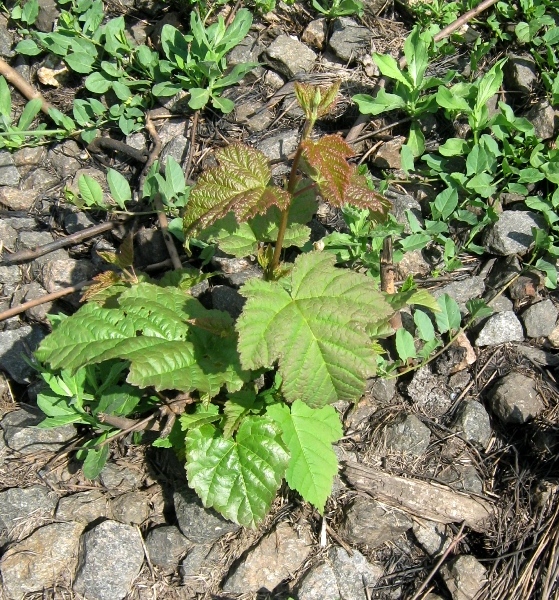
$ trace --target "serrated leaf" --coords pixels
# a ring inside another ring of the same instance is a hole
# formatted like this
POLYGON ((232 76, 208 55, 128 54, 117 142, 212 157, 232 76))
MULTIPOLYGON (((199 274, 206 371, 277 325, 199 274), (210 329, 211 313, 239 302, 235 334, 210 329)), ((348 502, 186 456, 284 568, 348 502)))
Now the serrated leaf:
POLYGON ((375 372, 376 359, 365 327, 389 318, 393 312, 371 279, 363 275, 334 267, 335 257, 324 253, 308 253, 298 257, 289 276, 281 283, 252 279, 241 288, 240 293, 247 298, 244 310, 236 325, 239 336, 239 350, 242 365, 248 369, 269 368, 279 361, 279 372, 283 379, 282 391, 287 401, 292 402, 299 399, 314 407, 320 407, 342 399, 351 401, 361 396, 365 388, 366 379, 375 372))
POLYGON ((396 332, 395 340, 397 352, 400 359, 405 363, 408 359, 416 357, 416 352, 413 337, 408 331, 401 327, 396 332))
POLYGON ((437 301, 441 312, 437 312, 435 316, 438 329, 441 333, 456 331, 460 328, 461 320, 461 316, 459 307, 455 300, 447 294, 443 294, 437 301))
POLYGON ((231 392, 239 389, 248 375, 242 373, 238 361, 235 336, 224 337, 195 326, 192 320, 216 318, 221 324, 225 320, 233 321, 225 313, 205 309, 198 301, 181 290, 161 287, 147 283, 140 283, 124 291, 118 296, 118 308, 105 308, 91 302, 62 322, 42 343, 37 353, 41 360, 56 368, 76 369, 84 365, 117 358, 131 361, 127 382, 142 388, 152 386, 158 390, 200 391, 214 397, 225 384, 231 392))
POLYGON ((289 205, 290 197, 288 193, 274 185, 270 185, 271 173, 267 158, 259 151, 241 144, 233 144, 217 152, 215 156, 220 165, 207 171, 201 175, 191 193, 184 221, 185 232, 188 236, 206 227, 232 211, 240 223, 258 214, 264 214, 273 204, 283 211, 289 205))
POLYGON ((472 299, 466 302, 466 307, 472 318, 484 318, 492 315, 494 311, 491 307, 487 305, 485 301, 481 299, 472 299))
POLYGON ((234 439, 224 439, 215 427, 208 425, 189 431, 186 437, 187 473, 189 484, 197 493, 205 506, 214 508, 227 518, 245 527, 255 527, 260 523, 268 511, 275 496, 285 472, 289 456, 280 442, 278 428, 270 419, 259 417, 248 417, 241 425, 234 439))
POLYGON ((210 404, 208 407, 198 404, 194 413, 183 413, 179 419, 181 430, 186 431, 200 427, 217 421, 221 418, 219 414, 219 410, 216 405, 210 404))
POLYGON ((226 439, 232 437, 235 432, 238 428, 244 417, 248 414, 250 409, 254 406, 256 399, 256 394, 250 390, 242 390, 230 395, 224 406, 224 413, 223 434, 226 439))
POLYGON ((291 455, 285 477, 290 487, 300 493, 304 499, 315 506, 322 515, 325 503, 332 490, 333 479, 337 472, 338 465, 336 456, 331 445, 342 437, 343 433, 339 418, 334 408, 329 406, 314 410, 299 400, 291 404, 291 410, 284 404, 276 404, 268 407, 267 414, 277 422, 282 430, 282 438, 291 455))
POLYGON ((299 82, 295 82, 295 94, 299 104, 305 113, 306 119, 316 119, 328 113, 332 108, 340 88, 341 82, 338 81, 329 86, 318 86, 299 82))
POLYGON ((354 154, 353 149, 339 135, 327 135, 316 141, 306 140, 302 143, 304 159, 307 173, 318 185, 325 199, 336 206, 344 205, 346 192, 354 171, 346 160, 354 154))
POLYGON ((391 206, 391 202, 379 193, 369 188, 366 177, 359 174, 355 165, 350 165, 351 169, 349 182, 345 190, 345 203, 364 209, 368 209, 377 215, 377 218, 384 217, 387 213, 391 206))

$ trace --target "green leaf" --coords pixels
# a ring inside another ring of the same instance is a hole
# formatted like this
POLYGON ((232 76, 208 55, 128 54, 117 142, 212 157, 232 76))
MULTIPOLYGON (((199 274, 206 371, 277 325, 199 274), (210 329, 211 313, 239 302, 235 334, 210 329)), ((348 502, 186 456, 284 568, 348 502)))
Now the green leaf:
POLYGON ((18 122, 18 130, 24 131, 28 129, 33 121, 40 111, 42 106, 42 101, 38 98, 34 98, 26 104, 18 122))
POLYGON ((339 440, 343 434, 339 418, 334 408, 329 406, 314 410, 298 400, 291 405, 291 410, 285 403, 268 406, 267 413, 281 427, 283 440, 291 455, 285 477, 291 489, 298 491, 305 500, 315 506, 322 515, 325 503, 332 490, 333 479, 337 472, 338 465, 336 456, 331 444, 339 440))
POLYGON ((455 300, 447 294, 443 294, 437 301, 441 311, 435 314, 437 326, 440 333, 451 332, 459 330, 461 322, 461 316, 459 307, 455 300))
POLYGON ((91 73, 96 58, 95 55, 89 54, 82 52, 75 52, 67 55, 64 59, 68 66, 74 71, 81 74, 86 74, 91 73))
MULTIPOLYGON (((167 183, 172 191, 172 197, 176 196, 184 192, 186 188, 185 177, 183 170, 174 157, 170 156, 167 159, 165 167, 165 179, 167 183)), ((169 201, 172 198, 168 198, 169 201)))
POLYGON ((396 94, 387 93, 384 89, 381 89, 375 97, 365 94, 358 94, 352 97, 352 100, 357 103, 359 110, 362 114, 370 114, 377 115, 392 110, 405 108, 406 104, 403 98, 396 94))
POLYGON ((250 390, 242 390, 230 395, 224 406, 224 413, 223 434, 226 439, 232 437, 244 418, 255 404, 256 400, 256 394, 250 390))
POLYGON ((81 175, 78 180, 78 188, 81 195, 87 206, 97 206, 104 207, 105 205, 103 199, 103 191, 99 183, 92 177, 88 175, 81 175))
POLYGON ((487 169, 488 165, 488 158, 486 153, 484 149, 477 143, 472 149, 468 155, 466 162, 467 171, 466 175, 470 176, 481 173, 487 169))
POLYGON ((195 110, 203 109, 209 100, 210 96, 210 90, 206 88, 207 89, 197 88, 192 88, 189 90, 190 94, 190 99, 188 103, 189 107, 195 110))
POLYGON ((419 336, 423 341, 427 342, 431 341, 435 339, 435 330, 432 322, 430 318, 424 311, 420 310, 416 310, 414 313, 414 321, 416 325, 419 336))
POLYGON ((469 150, 469 145, 467 141, 461 138, 450 138, 445 141, 445 143, 439 146, 438 151, 441 155, 446 156, 458 156, 466 154, 469 150))
POLYGON ((467 188, 472 189, 483 198, 488 198, 493 195, 496 191, 497 187, 494 182, 494 178, 488 173, 479 173, 471 178, 466 185, 467 188))
POLYGON ((458 112, 468 112, 471 110, 467 101, 457 94, 453 93, 453 88, 449 89, 440 85, 437 92, 436 97, 437 104, 445 109, 458 112))
POLYGON ((158 390, 178 390, 186 392, 197 390, 215 396, 225 384, 231 392, 240 389, 247 376, 240 368, 231 318, 225 313, 206 309, 194 298, 182 290, 145 283, 140 283, 123 292, 118 298, 118 308, 105 308, 92 302, 84 306, 72 316, 64 320, 42 343, 37 353, 39 360, 57 368, 77 369, 82 366, 116 358, 130 361, 130 369, 127 379, 128 383, 143 388, 151 386, 158 390))
POLYGON ((112 84, 112 80, 106 79, 100 72, 96 71, 88 76, 85 81, 85 87, 90 91, 94 93, 101 94, 106 93, 110 88, 112 84))
POLYGON ((271 173, 266 156, 259 151, 241 144, 232 144, 218 151, 215 155, 220 165, 204 172, 199 178, 196 186, 192 189, 184 220, 185 231, 187 236, 199 231, 233 211, 238 221, 242 222, 258 214, 264 214, 273 204, 283 210, 289 205, 290 197, 287 192, 276 186, 270 185, 271 173))
POLYGON ((287 401, 292 402, 299 399, 313 407, 320 407, 338 400, 355 400, 361 396, 365 388, 366 379, 374 373, 376 358, 365 329, 368 325, 388 319, 393 312, 371 279, 363 275, 334 267, 335 257, 324 253, 308 253, 298 257, 290 274, 282 283, 252 279, 239 290, 247 299, 243 312, 236 325, 239 335, 239 350, 242 365, 247 369, 270 368, 277 360, 283 381, 282 391, 287 401))
POLYGON ((484 318, 489 316, 493 314, 494 310, 486 304, 484 300, 480 299, 472 299, 466 302, 466 307, 472 318, 484 318))
POLYGON ((456 189, 448 187, 437 195, 434 202, 431 203, 432 215, 434 219, 439 219, 448 220, 458 205, 458 194, 456 189))
POLYGON ((35 56, 41 53, 42 49, 38 46, 34 40, 30 39, 25 39, 16 44, 15 52, 21 54, 29 56, 35 56))
POLYGON ((400 82, 408 89, 412 89, 412 83, 400 69, 397 61, 391 55, 382 55, 377 53, 373 53, 373 59, 376 64, 383 75, 400 82))
POLYGON ((125 203, 132 199, 131 187, 125 177, 115 170, 110 168, 107 173, 107 181, 110 191, 112 197, 122 210, 125 210, 125 203))
POLYGON ((92 480, 98 476, 103 468, 108 458, 109 452, 109 445, 106 444, 98 448, 91 448, 87 449, 87 454, 82 468, 83 474, 87 479, 92 480))
POLYGON ((408 359, 416 357, 416 351, 413 336, 401 326, 396 332, 395 340, 397 353, 402 362, 406 363, 408 359))
POLYGON ((280 441, 280 433, 276 425, 268 418, 256 417, 248 417, 241 425, 234 439, 225 439, 213 425, 206 425, 189 431, 186 437, 187 473, 189 484, 197 493, 205 506, 214 508, 227 518, 245 527, 255 527, 261 522, 268 511, 275 496, 285 472, 289 457, 280 441))
POLYGON ((213 107, 219 110, 225 114, 228 114, 232 112, 235 106, 234 102, 228 98, 225 98, 220 96, 212 95, 212 103, 213 107))
POLYGON ((183 413, 179 419, 182 432, 183 431, 188 431, 220 420, 219 410, 216 405, 210 404, 206 409, 200 404, 198 404, 194 413, 183 413))

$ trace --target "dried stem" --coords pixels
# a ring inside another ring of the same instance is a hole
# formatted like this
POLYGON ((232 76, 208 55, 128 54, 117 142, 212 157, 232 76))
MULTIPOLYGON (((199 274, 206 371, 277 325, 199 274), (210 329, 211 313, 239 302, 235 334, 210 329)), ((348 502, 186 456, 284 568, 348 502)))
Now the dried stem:
POLYGON ((37 99, 41 99, 41 110, 44 114, 48 115, 52 105, 46 101, 42 94, 20 75, 18 72, 2 59, 0 59, 0 75, 4 76, 6 80, 10 83, 28 100, 37 99))
POLYGON ((157 212, 159 224, 163 237, 165 243, 174 268, 175 270, 182 269, 182 264, 178 252, 171 234, 168 229, 168 223, 160 193, 156 193, 154 201, 157 212))

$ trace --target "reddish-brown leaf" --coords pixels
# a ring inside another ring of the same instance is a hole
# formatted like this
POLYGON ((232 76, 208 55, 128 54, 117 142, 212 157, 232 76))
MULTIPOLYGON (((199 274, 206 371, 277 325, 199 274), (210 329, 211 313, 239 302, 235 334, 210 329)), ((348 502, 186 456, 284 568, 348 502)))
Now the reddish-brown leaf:
POLYGON ((95 276, 93 279, 96 282, 89 286, 87 290, 82 294, 81 299, 82 302, 88 301, 92 299, 100 293, 114 285, 123 282, 121 276, 117 273, 113 271, 106 271, 95 276))
POLYGON ((346 189, 345 202, 363 209, 368 209, 378 214, 380 218, 384 217, 387 213, 391 205, 389 201, 378 192, 369 189, 366 178, 358 173, 356 167, 352 164, 352 172, 349 183, 346 189))

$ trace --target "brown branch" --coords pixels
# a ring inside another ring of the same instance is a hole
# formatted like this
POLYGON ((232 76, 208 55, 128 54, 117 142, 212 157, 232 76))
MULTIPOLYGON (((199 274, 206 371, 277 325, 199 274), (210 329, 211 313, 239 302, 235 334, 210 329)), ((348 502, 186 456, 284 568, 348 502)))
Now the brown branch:
POLYGON ((154 200, 155 206, 162 235, 171 259, 174 269, 177 270, 182 268, 182 264, 177 250, 172 236, 168 229, 168 223, 160 193, 157 193, 154 200))
MULTIPOLYGON (((448 37, 482 12, 493 5, 496 4, 497 0, 483 0, 478 6, 468 11, 459 17, 453 22, 444 28, 437 34, 433 38, 434 42, 440 41, 448 37)), ((359 136, 369 120, 370 115, 360 114, 346 136, 346 142, 350 143, 354 143, 359 136)), ((372 93, 376 94, 380 88, 385 87, 388 80, 385 76, 379 78, 374 88, 372 93)), ((400 69, 403 69, 407 64, 405 57, 402 57, 399 62, 400 69)))
POLYGON ((149 111, 146 115, 146 121, 145 126, 153 141, 153 146, 146 161, 139 178, 139 193, 142 194, 144 181, 150 168, 158 158, 161 152, 162 147, 161 140, 150 117, 149 111))
POLYGON ((193 158, 194 152, 194 148, 197 130, 199 115, 200 110, 195 110, 192 120, 191 127, 190 143, 188 156, 185 168, 184 167, 185 179, 189 179, 193 158))
POLYGON ((94 284, 95 280, 86 280, 78 283, 71 287, 48 294, 27 302, 16 307, 7 310, 0 313, 0 322, 7 319, 22 313, 29 309, 42 304, 53 301, 80 290, 84 287, 94 284))
POLYGON ((30 249, 23 250, 10 255, 2 260, 2 264, 6 266, 34 259, 54 251, 80 242, 84 240, 113 229, 117 225, 122 222, 115 221, 111 221, 96 225, 70 235, 66 236, 47 244, 30 249))
POLYGON ((0 75, 4 76, 6 80, 14 86, 26 99, 31 100, 37 98, 41 100, 41 111, 48 116, 50 109, 54 107, 44 98, 42 94, 20 75, 18 72, 2 59, 0 57, 0 75))

